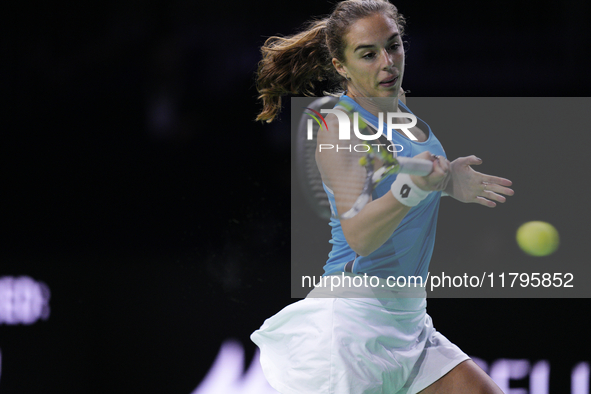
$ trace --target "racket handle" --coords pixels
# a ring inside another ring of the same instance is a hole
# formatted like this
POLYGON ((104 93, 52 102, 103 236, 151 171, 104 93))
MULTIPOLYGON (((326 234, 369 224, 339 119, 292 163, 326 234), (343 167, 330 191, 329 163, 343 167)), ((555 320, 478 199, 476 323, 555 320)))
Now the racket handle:
POLYGON ((411 175, 425 176, 430 174, 433 169, 433 162, 425 159, 421 159, 402 157, 397 157, 397 159, 400 164, 400 173, 405 173, 411 175))

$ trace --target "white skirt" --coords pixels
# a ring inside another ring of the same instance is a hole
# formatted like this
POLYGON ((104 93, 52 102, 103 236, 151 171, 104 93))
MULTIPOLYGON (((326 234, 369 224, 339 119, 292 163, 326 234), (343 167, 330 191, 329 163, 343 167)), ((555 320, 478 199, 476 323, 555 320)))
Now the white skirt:
MULTIPOLYGON (((410 298, 409 294, 416 295, 416 289, 409 293, 405 289, 375 288, 347 288, 339 293, 350 298, 335 297, 335 292, 328 288, 317 287, 305 299, 287 306, 278 313, 265 321, 261 328, 251 335, 251 339, 260 349, 260 360, 263 371, 271 386, 283 394, 370 394, 417 393, 430 385, 469 357, 434 328, 430 317, 426 312, 426 297, 410 298)), ((344 274, 348 276, 360 276, 353 274, 344 274)))

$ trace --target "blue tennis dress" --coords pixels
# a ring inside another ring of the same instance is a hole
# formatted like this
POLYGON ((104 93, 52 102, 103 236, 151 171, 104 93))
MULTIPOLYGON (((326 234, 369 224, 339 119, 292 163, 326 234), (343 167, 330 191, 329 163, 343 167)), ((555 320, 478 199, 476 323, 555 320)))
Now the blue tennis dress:
MULTIPOLYGON (((324 267, 326 279, 343 278, 342 285, 335 290, 325 286, 316 286, 305 299, 289 305, 267 320, 250 337, 260 349, 260 361, 265 376, 273 388, 283 394, 414 394, 426 388, 469 357, 434 328, 431 318, 426 312, 426 300, 424 289, 387 287, 386 279, 391 276, 420 276, 426 278, 434 245, 440 192, 432 192, 419 204, 411 209, 389 239, 377 250, 365 257, 357 256, 346 242, 339 220, 331 218, 333 248, 324 267), (361 282, 363 276, 374 276, 376 287, 354 286, 355 280, 361 282)), ((393 133, 392 142, 403 147, 398 156, 412 157, 424 151, 444 156, 443 148, 427 124, 418 119, 418 125, 429 136, 425 142, 416 142, 397 132, 393 133)), ((368 122, 377 128, 378 119, 344 94, 341 98, 368 122)), ((380 183, 373 192, 374 200, 388 192, 396 176, 392 175, 380 183)), ((333 192, 325 186, 332 209, 337 212, 333 192)), ((404 104, 400 103, 403 110, 410 112, 404 104)))
MULTIPOLYGON (((332 229, 332 240, 333 248, 324 267, 325 275, 331 275, 345 271, 345 264, 354 261, 351 273, 365 273, 369 275, 384 278, 391 276, 420 276, 425 280, 427 276, 428 269, 435 242, 436 228, 441 192, 432 192, 421 202, 410 210, 389 239, 379 248, 368 256, 357 256, 347 243, 338 219, 332 218, 330 222, 332 229)), ((429 136, 425 142, 414 141, 398 132, 392 132, 392 142, 397 145, 398 156, 413 157, 425 151, 429 151, 433 154, 445 157, 445 153, 441 144, 427 124, 417 117, 417 125, 429 136)), ((359 113, 370 124, 378 129, 378 118, 344 94, 337 106, 343 101, 359 113)), ((391 185, 398 175, 393 174, 379 183, 371 195, 374 200, 390 192, 391 185)), ((324 185, 333 212, 337 212, 333 191, 324 185)), ((412 113, 401 101, 400 106, 408 112, 412 113)), ((383 129, 385 134, 386 127, 384 124, 383 129)))

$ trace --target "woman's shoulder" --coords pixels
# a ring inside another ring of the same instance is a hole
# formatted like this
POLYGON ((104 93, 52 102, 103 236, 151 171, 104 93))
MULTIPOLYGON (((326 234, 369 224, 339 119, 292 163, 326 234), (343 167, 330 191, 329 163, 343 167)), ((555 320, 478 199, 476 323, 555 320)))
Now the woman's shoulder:
POLYGON ((335 143, 339 141, 341 123, 341 119, 344 117, 348 118, 349 114, 344 107, 337 105, 325 116, 325 120, 326 124, 321 127, 318 132, 318 138, 319 142, 330 143, 335 143))

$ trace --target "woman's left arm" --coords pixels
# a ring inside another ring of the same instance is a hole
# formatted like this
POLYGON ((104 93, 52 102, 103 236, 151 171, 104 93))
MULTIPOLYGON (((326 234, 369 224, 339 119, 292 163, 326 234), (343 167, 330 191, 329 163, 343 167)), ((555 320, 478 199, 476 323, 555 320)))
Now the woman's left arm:
POLYGON ((507 199, 502 195, 511 196, 515 193, 510 187, 513 183, 507 179, 483 174, 472 169, 472 165, 481 165, 483 161, 475 156, 460 157, 451 163, 450 179, 444 191, 446 193, 459 201, 466 203, 477 203, 492 208, 496 206, 496 202, 504 203, 507 199))

